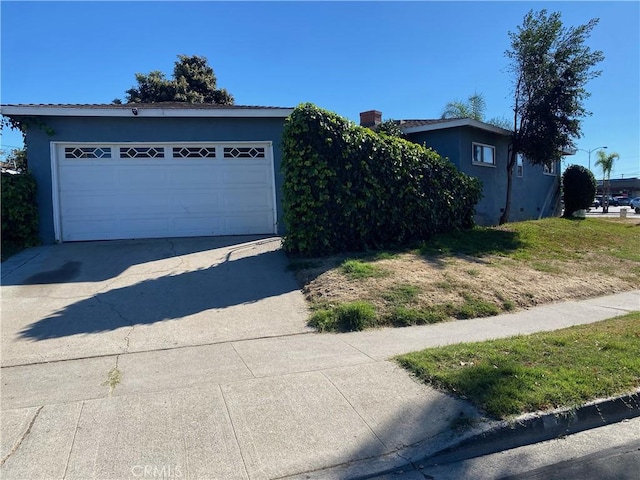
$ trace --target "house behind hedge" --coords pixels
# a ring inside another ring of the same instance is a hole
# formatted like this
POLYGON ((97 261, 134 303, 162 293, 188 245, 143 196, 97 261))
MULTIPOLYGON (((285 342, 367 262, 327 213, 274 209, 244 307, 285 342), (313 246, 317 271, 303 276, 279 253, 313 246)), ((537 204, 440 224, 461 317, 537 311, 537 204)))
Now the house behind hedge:
MULTIPOLYGON (((286 118, 293 112, 292 108, 252 106, 229 106, 176 103, 153 104, 27 105, 2 105, 0 113, 25 125, 30 170, 36 180, 40 238, 43 243, 88 240, 246 234, 283 234, 282 171, 282 135, 286 118)), ((424 143, 452 161, 461 171, 482 180, 484 197, 477 206, 476 223, 489 225, 498 223, 505 196, 508 131, 480 122, 464 120, 404 120, 399 125, 408 139, 419 144, 424 143)), ((514 177, 512 221, 551 215, 558 195, 558 164, 547 172, 543 167, 523 164, 514 177)), ((373 125, 380 121, 381 112, 371 111, 362 113, 361 123, 373 125)))
MULTIPOLYGON (((504 208, 506 196, 508 151, 510 132, 499 127, 471 119, 457 119, 403 120, 396 121, 406 139, 431 148, 454 163, 460 171, 481 180, 483 184, 483 197, 476 207, 476 223, 483 225, 497 225, 504 208)), ((550 168, 524 162, 519 155, 513 178, 512 203, 510 213, 510 221, 517 221, 540 218, 554 215, 560 196, 560 162, 555 162, 550 168)), ((381 123, 382 113, 376 109, 360 113, 360 124, 365 127, 374 128, 381 123)))

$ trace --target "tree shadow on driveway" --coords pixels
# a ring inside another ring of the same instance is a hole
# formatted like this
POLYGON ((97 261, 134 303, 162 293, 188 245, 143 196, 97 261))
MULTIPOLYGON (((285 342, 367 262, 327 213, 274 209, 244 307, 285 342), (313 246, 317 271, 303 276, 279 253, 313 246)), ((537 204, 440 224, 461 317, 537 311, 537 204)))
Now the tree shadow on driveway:
MULTIPOLYGON (((110 290, 79 301, 29 325, 20 332, 20 336, 27 339, 40 340, 109 331, 128 326, 146 325, 173 319, 177 319, 207 311, 256 302, 269 297, 279 296, 299 289, 291 272, 286 271, 287 261, 284 252, 277 250, 232 260, 227 259, 216 265, 203 269, 145 280, 133 285, 110 290)), ((225 316, 225 322, 233 322, 233 315, 225 316)))
POLYGON ((278 239, 272 235, 245 235, 241 236, 201 237, 75 242, 43 246, 25 250, 2 264, 2 285, 45 285, 49 284, 99 282, 115 278, 130 267, 178 257, 185 255, 209 252, 230 247, 240 247, 249 243, 264 241, 274 241, 278 239))

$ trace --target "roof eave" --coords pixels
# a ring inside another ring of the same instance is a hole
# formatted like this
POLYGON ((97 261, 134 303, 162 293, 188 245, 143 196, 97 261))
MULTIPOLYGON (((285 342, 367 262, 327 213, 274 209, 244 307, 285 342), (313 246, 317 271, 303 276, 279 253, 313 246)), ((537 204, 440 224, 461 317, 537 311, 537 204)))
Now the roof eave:
POLYGON ((293 108, 209 108, 168 108, 156 107, 149 103, 149 106, 130 106, 124 105, 120 108, 93 108, 58 106, 14 105, 6 105, 0 106, 0 114, 7 116, 60 116, 83 117, 180 117, 225 118, 260 117, 285 118, 293 112, 293 108))
POLYGON ((472 127, 487 131, 501 135, 509 136, 511 135, 511 131, 490 124, 467 118, 450 121, 450 120, 402 129, 403 133, 407 134, 423 132, 437 130, 460 127, 472 127))

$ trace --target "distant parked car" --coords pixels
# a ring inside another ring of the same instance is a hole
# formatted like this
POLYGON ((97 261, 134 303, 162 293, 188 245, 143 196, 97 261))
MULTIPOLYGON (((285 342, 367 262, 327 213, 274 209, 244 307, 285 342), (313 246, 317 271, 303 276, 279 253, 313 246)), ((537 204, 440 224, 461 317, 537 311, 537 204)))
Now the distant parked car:
POLYGON ((630 205, 635 211, 635 213, 640 213, 640 197, 635 197, 630 200, 630 205))
POLYGON ((618 206, 629 206, 630 204, 630 199, 627 197, 615 197, 615 199, 618 203, 618 206))
MULTIPOLYGON (((616 207, 621 205, 620 204, 619 201, 615 198, 611 196, 608 196, 608 206, 612 206, 616 207)), ((600 197, 600 206, 603 206, 603 198, 605 197, 600 197)))
MULTIPOLYGON (((599 208, 603 206, 603 200, 604 196, 599 195, 597 196, 596 196, 593 203, 592 202, 592 207, 599 208)), ((620 202, 615 198, 611 196, 608 196, 608 206, 620 206, 620 202)))

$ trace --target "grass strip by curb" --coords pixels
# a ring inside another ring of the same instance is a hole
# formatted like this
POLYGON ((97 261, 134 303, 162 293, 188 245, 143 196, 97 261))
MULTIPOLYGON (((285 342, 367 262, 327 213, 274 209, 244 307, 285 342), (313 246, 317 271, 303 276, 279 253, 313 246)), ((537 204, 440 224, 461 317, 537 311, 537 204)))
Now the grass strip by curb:
POLYGON ((468 343, 428 349, 396 357, 398 362, 426 382, 469 400, 490 415, 501 418, 523 413, 561 407, 573 407, 596 399, 632 391, 640 386, 640 311, 612 319, 559 330, 484 342, 468 343))

